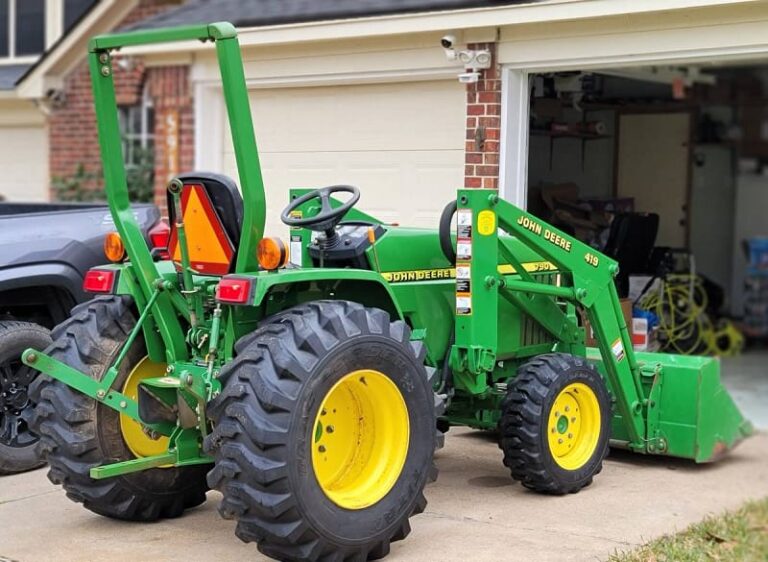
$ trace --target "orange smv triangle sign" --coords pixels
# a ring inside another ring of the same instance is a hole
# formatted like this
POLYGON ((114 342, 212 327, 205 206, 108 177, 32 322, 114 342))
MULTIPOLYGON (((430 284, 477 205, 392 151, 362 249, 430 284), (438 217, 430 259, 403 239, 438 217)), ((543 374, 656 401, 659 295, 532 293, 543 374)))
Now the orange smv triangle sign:
MULTIPOLYGON (((181 208, 191 267, 196 271, 202 274, 215 275, 224 275, 229 273, 234 252, 234 247, 226 233, 205 189, 202 185, 192 184, 184 186, 181 197, 181 208)), ((178 270, 181 260, 181 253, 176 228, 173 224, 169 244, 169 252, 178 270)))

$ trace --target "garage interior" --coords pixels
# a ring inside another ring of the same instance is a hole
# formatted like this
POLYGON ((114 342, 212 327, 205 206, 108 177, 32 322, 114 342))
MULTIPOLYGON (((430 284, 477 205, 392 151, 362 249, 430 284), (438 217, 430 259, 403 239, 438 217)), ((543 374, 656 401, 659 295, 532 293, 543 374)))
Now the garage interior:
POLYGON ((620 293, 632 305, 635 343, 643 348, 689 354, 703 353, 722 357, 725 383, 759 427, 768 427, 768 417, 761 405, 768 396, 768 380, 762 367, 768 359, 765 343, 768 337, 768 119, 768 65, 733 65, 721 66, 670 66, 538 74, 532 75, 528 172, 528 210, 617 259, 622 270, 618 280, 620 293))

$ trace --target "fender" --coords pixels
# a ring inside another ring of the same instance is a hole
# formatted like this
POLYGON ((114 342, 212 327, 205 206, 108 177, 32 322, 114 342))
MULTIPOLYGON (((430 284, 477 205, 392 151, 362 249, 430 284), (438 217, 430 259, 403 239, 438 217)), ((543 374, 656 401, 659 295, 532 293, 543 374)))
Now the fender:
POLYGON ((90 297, 82 289, 82 276, 78 270, 67 264, 59 262, 49 262, 30 265, 14 266, 0 269, 0 292, 8 290, 42 286, 62 288, 69 292, 77 302, 82 302, 90 297))
POLYGON ((398 319, 403 319, 403 314, 393 293, 381 274, 374 271, 334 268, 282 270, 278 273, 262 271, 257 274, 252 304, 260 307, 270 296, 282 290, 287 292, 310 293, 309 287, 319 288, 321 292, 329 292, 328 298, 351 300, 367 306, 382 308, 398 319))

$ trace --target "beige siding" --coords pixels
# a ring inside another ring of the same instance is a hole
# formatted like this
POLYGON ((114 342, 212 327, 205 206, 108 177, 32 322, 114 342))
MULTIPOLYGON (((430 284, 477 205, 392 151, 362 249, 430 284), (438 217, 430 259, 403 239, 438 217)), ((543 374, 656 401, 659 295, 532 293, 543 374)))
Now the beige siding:
MULTIPOLYGON (((385 220, 409 225, 436 227, 440 210, 463 182, 464 109, 465 89, 455 80, 436 80, 419 82, 252 90, 251 97, 255 126, 267 191, 268 212, 267 233, 284 234, 285 230, 279 220, 279 212, 287 202, 289 187, 315 187, 343 183, 359 186, 363 194, 358 208, 385 220)), ((236 168, 228 128, 223 126, 223 169, 236 178, 236 168)))
POLYGON ((47 130, 41 126, 13 126, 0 124, 0 193, 7 201, 45 201, 49 200, 48 181, 48 141, 47 130))

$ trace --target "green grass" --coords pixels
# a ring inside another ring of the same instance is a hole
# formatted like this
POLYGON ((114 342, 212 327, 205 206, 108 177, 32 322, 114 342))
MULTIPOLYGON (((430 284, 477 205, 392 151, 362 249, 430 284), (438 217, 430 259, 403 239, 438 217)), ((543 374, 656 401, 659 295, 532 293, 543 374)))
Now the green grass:
POLYGON ((739 510, 708 518, 677 534, 664 536, 634 550, 615 554, 609 558, 609 562, 696 562, 707 561, 730 562, 768 562, 768 498, 761 500, 747 503, 739 510))

